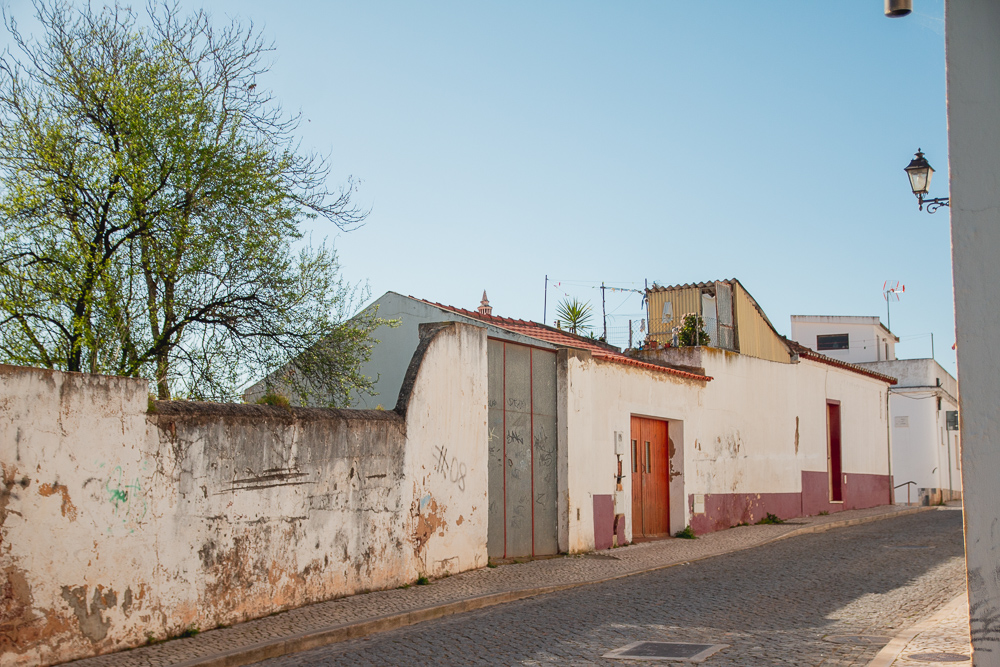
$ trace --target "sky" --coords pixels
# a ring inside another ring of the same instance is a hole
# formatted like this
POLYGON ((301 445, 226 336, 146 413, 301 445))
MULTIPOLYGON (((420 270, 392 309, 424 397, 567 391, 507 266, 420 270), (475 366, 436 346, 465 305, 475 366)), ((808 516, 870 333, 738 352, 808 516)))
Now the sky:
MULTIPOLYGON (((234 18, 253 22, 275 45, 272 68, 259 82, 301 118, 302 148, 330 156, 332 188, 357 178, 356 203, 371 211, 363 228, 343 233, 327 223, 306 225, 314 240, 329 238, 337 247, 345 280, 366 285, 374 298, 390 290, 460 307, 476 308, 485 289, 496 315, 542 321, 548 275, 547 322, 553 323, 556 302, 567 296, 592 302, 600 325, 601 285, 641 290, 646 281, 667 285, 738 277, 781 334, 790 334, 790 315, 878 315, 886 322, 885 280, 905 284, 905 294, 889 307, 900 358, 929 357, 933 332, 936 360, 955 374, 949 211, 919 212, 903 170, 919 146, 936 170, 930 196, 948 196, 943 0, 914 0, 915 12, 902 20, 885 18, 879 0, 757 0, 592 2, 547 0, 543 2, 276 2, 210 0, 201 5, 181 0, 188 10, 203 5, 220 24, 234 18)), ((608 326, 620 330, 646 316, 638 292, 606 292, 608 326)), ((15 18, 30 15, 30 3, 14 0, 6 4, 15 18)))

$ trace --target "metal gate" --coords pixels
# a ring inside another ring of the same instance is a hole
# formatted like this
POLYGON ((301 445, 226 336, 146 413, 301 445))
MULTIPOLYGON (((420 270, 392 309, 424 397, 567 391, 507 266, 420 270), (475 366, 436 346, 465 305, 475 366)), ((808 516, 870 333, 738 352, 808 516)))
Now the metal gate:
POLYGON ((489 515, 488 526, 488 555, 493 558, 509 558, 558 553, 557 511, 556 354, 551 351, 489 339, 488 344, 489 515))

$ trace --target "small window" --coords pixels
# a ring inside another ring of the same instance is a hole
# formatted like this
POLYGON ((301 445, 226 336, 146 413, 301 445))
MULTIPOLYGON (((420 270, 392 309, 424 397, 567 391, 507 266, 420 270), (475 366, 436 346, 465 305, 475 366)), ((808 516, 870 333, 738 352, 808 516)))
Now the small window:
POLYGON ((821 351, 828 350, 844 350, 849 349, 849 335, 845 333, 843 334, 817 335, 817 350, 821 351))
POLYGON ((646 450, 646 469, 645 471, 647 474, 652 472, 651 463, 651 450, 650 443, 648 440, 645 444, 646 450))
POLYGON ((672 311, 672 302, 666 301, 663 306, 662 317, 662 323, 667 323, 671 322, 673 318, 672 311))
POLYGON ((632 461, 633 473, 638 473, 638 460, 637 441, 633 439, 631 442, 632 444, 632 461))

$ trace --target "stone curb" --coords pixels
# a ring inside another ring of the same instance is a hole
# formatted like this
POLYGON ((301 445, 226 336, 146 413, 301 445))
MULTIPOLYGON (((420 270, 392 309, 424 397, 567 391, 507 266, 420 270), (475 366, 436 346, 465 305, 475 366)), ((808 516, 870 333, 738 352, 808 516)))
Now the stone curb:
POLYGON ((665 564, 599 579, 542 587, 531 588, 473 597, 418 609, 330 627, 325 629, 301 633, 244 646, 212 655, 174 663, 173 667, 240 667, 265 660, 296 653, 448 616, 536 596, 589 585, 598 584, 665 569, 775 542, 786 538, 889 519, 937 509, 936 507, 914 507, 892 513, 848 519, 799 528, 759 543, 731 551, 703 556, 684 561, 665 564))
POLYGON ((924 632, 933 629, 939 622, 955 612, 955 608, 965 603, 966 593, 962 593, 914 625, 896 635, 876 656, 866 667, 890 667, 915 637, 924 632))

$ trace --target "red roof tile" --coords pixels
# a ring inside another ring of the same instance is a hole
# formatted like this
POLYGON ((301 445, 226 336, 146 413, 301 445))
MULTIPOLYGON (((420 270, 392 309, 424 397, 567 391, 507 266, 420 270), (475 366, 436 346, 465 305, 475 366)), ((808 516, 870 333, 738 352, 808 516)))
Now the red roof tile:
POLYGON ((694 380, 710 382, 712 377, 689 372, 637 360, 622 353, 619 348, 602 342, 535 322, 482 314, 478 312, 416 298, 410 297, 436 307, 493 325, 506 330, 560 346, 588 350, 596 358, 694 380))
POLYGON ((858 365, 838 360, 817 352, 785 337, 782 337, 784 342, 789 348, 794 353, 817 362, 845 369, 886 382, 891 385, 897 384, 897 379, 893 377, 876 372, 858 365))

